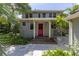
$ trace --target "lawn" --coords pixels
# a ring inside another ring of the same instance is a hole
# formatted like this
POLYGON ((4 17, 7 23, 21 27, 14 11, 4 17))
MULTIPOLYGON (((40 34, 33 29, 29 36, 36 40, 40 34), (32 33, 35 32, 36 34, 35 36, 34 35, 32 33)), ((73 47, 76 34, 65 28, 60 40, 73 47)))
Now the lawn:
POLYGON ((1 34, 0 32, 0 42, 1 44, 10 45, 23 45, 28 44, 31 40, 32 39, 27 39, 22 37, 19 35, 16 36, 12 35, 10 34, 12 33, 5 34, 1 34))

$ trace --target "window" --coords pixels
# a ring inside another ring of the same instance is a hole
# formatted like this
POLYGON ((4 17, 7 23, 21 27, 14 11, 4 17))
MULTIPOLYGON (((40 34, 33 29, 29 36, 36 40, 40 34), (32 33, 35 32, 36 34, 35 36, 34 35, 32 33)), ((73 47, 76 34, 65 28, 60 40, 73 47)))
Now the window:
POLYGON ((54 11, 53 15, 54 19, 56 17, 56 13, 54 11))
POLYGON ((28 14, 27 13, 25 17, 28 18, 28 14))
POLYGON ((56 24, 51 24, 51 28, 54 29, 56 29, 56 24))
POLYGON ((30 30, 33 30, 33 24, 30 24, 30 30))
POLYGON ((32 14, 29 14, 30 18, 32 18, 32 14))
POLYGON ((26 26, 26 22, 22 22, 22 25, 25 26, 26 26))
POLYGON ((44 12, 43 14, 43 18, 45 18, 46 14, 44 12))
POLYGON ((38 14, 39 19, 40 18, 40 14, 38 14))
POLYGON ((49 13, 49 17, 52 17, 52 13, 49 13))

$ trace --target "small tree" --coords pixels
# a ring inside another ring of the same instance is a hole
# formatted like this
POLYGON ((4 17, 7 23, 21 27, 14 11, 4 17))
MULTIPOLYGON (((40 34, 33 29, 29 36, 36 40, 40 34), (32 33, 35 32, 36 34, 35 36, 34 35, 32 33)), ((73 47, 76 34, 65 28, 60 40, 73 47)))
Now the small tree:
POLYGON ((56 17, 56 23, 57 27, 59 27, 61 31, 61 38, 62 36, 62 32, 66 31, 68 28, 68 23, 65 19, 65 16, 64 15, 60 15, 56 17))

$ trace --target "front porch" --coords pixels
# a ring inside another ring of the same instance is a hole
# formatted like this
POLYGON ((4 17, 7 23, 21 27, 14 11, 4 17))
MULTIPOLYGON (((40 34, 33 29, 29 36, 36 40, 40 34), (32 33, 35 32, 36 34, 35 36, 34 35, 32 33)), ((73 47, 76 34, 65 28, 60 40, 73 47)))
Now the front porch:
POLYGON ((40 37, 38 38, 43 37, 44 37, 47 38, 45 37, 49 38, 53 37, 53 28, 52 30, 51 25, 53 21, 47 20, 49 21, 45 21, 41 20, 39 21, 33 21, 33 37, 34 39, 40 37))
POLYGON ((37 18, 39 19, 36 18, 32 19, 34 18, 30 19, 25 19, 21 20, 21 23, 24 22, 26 22, 26 26, 23 26, 21 25, 21 32, 20 30, 21 36, 22 36, 26 38, 32 38, 34 40, 45 40, 43 39, 48 40, 50 40, 50 38, 54 38, 56 36, 54 35, 56 31, 54 30, 56 30, 56 26, 53 24, 55 24, 54 20, 55 21, 53 18, 49 19, 51 18, 46 19, 48 18, 41 19, 37 18), (53 25, 53 26, 52 27, 52 25, 53 25))
POLYGON ((55 31, 54 27, 53 29, 51 25, 53 24, 54 20, 33 20, 33 39, 31 43, 34 44, 57 44, 57 40, 53 33, 54 33, 54 29, 55 31))
POLYGON ((33 27, 34 25, 33 33, 34 31, 33 35, 35 35, 33 37, 32 44, 57 44, 57 39, 54 35, 54 32, 55 28, 52 28, 51 24, 52 26, 54 22, 54 20, 50 20, 46 21, 45 20, 41 20, 39 21, 33 21, 33 27))

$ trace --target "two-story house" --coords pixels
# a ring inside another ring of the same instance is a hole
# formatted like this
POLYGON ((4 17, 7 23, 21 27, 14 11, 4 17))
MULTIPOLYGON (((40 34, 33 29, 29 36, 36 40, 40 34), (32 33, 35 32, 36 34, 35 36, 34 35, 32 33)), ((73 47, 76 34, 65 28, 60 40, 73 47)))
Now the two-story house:
POLYGON ((62 10, 35 10, 30 12, 29 12, 22 15, 22 19, 20 19, 21 23, 20 31, 21 35, 22 36, 27 38, 31 38, 42 37, 49 37, 49 38, 53 37, 53 32, 54 34, 53 30, 55 25, 54 26, 54 21, 57 15, 59 15, 64 11, 62 10))

